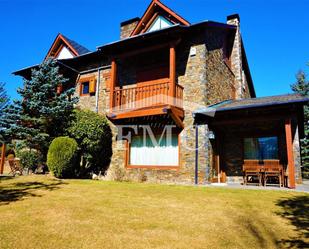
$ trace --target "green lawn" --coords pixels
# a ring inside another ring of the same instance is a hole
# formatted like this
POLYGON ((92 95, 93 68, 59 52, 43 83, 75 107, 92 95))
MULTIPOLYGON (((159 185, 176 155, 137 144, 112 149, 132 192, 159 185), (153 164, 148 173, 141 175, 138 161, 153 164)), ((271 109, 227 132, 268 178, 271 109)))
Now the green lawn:
POLYGON ((45 176, 27 176, 10 179, 2 177, 0 181, 0 248, 57 248, 193 248, 303 248, 309 245, 308 236, 309 212, 309 194, 284 191, 272 191, 242 190, 185 186, 178 186, 109 182, 85 180, 58 180, 45 176))

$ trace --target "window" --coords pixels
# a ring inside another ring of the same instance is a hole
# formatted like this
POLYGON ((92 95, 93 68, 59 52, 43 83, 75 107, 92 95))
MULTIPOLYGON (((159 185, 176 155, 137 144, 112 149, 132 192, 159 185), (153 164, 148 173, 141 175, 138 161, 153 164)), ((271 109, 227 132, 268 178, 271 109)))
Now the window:
POLYGON ((107 90, 108 89, 110 88, 111 80, 111 74, 109 71, 108 73, 104 73, 103 76, 105 82, 105 86, 107 90))
POLYGON ((245 138, 244 141, 244 159, 257 159, 261 160, 268 159, 278 159, 278 138, 276 137, 262 137, 258 138, 245 138))
POLYGON ((87 78, 80 82, 80 96, 87 96, 91 95, 91 96, 95 95, 96 89, 96 79, 93 77, 89 78, 87 78))
POLYGON ((81 85, 81 95, 85 95, 89 94, 89 82, 82 82, 81 85))
POLYGON ((174 24, 165 18, 161 16, 158 16, 154 21, 149 28, 147 32, 157 31, 158 30, 169 27, 173 25, 174 24))
POLYGON ((178 166, 179 164, 178 135, 166 136, 163 135, 161 139, 159 138, 162 136, 153 136, 155 137, 146 136, 145 138, 142 136, 137 136, 133 137, 130 145, 129 164, 135 166, 178 166))

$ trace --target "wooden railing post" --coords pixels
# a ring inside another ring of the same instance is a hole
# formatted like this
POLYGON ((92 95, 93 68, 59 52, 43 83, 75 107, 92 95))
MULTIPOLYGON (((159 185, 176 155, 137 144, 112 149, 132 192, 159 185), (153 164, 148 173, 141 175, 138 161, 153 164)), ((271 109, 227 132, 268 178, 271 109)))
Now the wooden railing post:
POLYGON ((2 146, 1 153, 0 170, 0 174, 3 174, 4 169, 5 157, 6 146, 3 142, 2 146))
POLYGON ((176 92, 176 57, 175 44, 171 44, 170 47, 169 67, 169 80, 170 78, 169 97, 171 97, 173 100, 173 105, 175 101, 174 100, 176 92))
POLYGON ((286 143, 287 152, 288 166, 288 182, 289 188, 295 188, 295 167, 294 163, 293 146, 292 131, 291 118, 289 118, 285 120, 285 125, 286 143))
POLYGON ((110 111, 111 113, 114 106, 114 90, 116 85, 117 77, 117 66, 115 58, 113 58, 111 64, 111 75, 110 92, 110 111))

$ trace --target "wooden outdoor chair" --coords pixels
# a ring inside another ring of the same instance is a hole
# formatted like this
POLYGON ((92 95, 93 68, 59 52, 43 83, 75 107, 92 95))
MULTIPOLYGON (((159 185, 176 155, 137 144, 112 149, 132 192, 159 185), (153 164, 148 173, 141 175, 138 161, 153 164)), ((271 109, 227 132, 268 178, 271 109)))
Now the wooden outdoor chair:
POLYGON ((252 177, 257 177, 258 181, 258 185, 261 186, 262 184, 262 178, 261 167, 259 164, 259 160, 244 160, 243 170, 244 178, 244 184, 247 185, 248 183, 248 179, 249 177, 254 178, 252 177))
POLYGON ((11 170, 9 174, 12 174, 14 177, 18 172, 21 175, 23 175, 23 170, 20 164, 19 160, 11 159, 9 160, 8 160, 10 168, 10 170, 11 170))
MULTIPOLYGON (((264 163, 264 186, 267 186, 267 181, 274 178, 278 178, 279 186, 280 187, 284 186, 283 185, 284 180, 283 179, 283 167, 284 166, 280 165, 279 160, 265 160, 264 163)), ((270 185, 269 183, 268 185, 270 185)), ((273 183, 272 185, 274 185, 273 183)))

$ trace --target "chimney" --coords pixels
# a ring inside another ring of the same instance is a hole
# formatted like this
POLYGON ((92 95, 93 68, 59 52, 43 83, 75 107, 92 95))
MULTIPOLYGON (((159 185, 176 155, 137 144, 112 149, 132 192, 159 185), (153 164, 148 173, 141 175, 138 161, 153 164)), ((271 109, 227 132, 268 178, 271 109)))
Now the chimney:
POLYGON ((237 99, 243 98, 243 93, 244 81, 243 76, 242 55, 242 42, 240 30, 240 18, 238 14, 235 14, 227 16, 227 24, 237 26, 237 30, 236 30, 234 42, 232 51, 231 56, 231 62, 232 70, 235 76, 235 80, 236 98, 237 99))
POLYGON ((140 18, 138 17, 122 22, 120 25, 121 28, 120 33, 120 39, 124 39, 129 37, 132 32, 140 20, 140 18))

